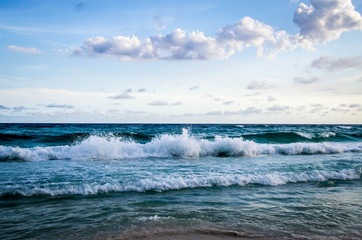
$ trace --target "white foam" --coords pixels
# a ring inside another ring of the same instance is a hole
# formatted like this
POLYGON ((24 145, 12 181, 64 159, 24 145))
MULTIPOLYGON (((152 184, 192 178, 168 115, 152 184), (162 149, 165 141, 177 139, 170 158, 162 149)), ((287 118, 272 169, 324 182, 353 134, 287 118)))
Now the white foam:
POLYGON ((243 156, 273 155, 278 154, 289 155, 312 154, 326 154, 350 152, 362 152, 362 142, 346 143, 301 143, 279 144, 260 144, 240 138, 232 138, 216 136, 214 140, 199 139, 189 134, 187 129, 183 129, 183 133, 178 135, 164 134, 151 140, 150 142, 143 144, 113 136, 91 136, 84 140, 73 145, 46 147, 20 148, 16 147, 0 146, 0 161, 13 160, 35 161, 57 159, 125 159, 155 157, 164 158, 176 157, 189 158, 195 158, 213 156, 230 156, 234 157, 243 156))
POLYGON ((322 138, 327 138, 336 136, 336 133, 332 132, 326 132, 322 133, 318 133, 318 136, 322 138))
POLYGON ((174 218, 170 216, 164 217, 156 215, 155 216, 151 216, 145 217, 145 216, 137 218, 137 222, 141 222, 154 221, 161 221, 165 220, 174 219, 174 218))
POLYGON ((13 189, 7 188, 0 190, 0 196, 8 193, 15 194, 19 194, 23 196, 46 195, 54 196, 63 195, 93 195, 101 193, 120 192, 133 192, 156 191, 160 192, 170 190, 176 190, 190 188, 221 186, 225 187, 232 186, 244 186, 248 184, 259 184, 269 186, 274 186, 283 185, 289 183, 312 182, 322 182, 330 180, 351 180, 360 179, 362 170, 350 169, 344 169, 339 171, 330 171, 314 170, 300 173, 286 172, 273 172, 265 174, 261 173, 245 174, 219 173, 205 173, 202 175, 183 175, 153 176, 141 179, 136 179, 132 181, 127 181, 123 183, 114 181, 103 184, 95 183, 90 183, 74 186, 69 186, 69 184, 53 184, 51 187, 45 186, 32 187, 35 185, 27 186, 21 185, 13 186, 13 189))
POLYGON ((308 133, 300 132, 296 132, 296 134, 300 136, 305 138, 310 139, 314 138, 316 136, 312 133, 308 133))
POLYGON ((321 138, 327 138, 336 136, 336 133, 332 132, 313 133, 296 132, 296 134, 300 136, 308 139, 321 138))
POLYGON ((338 126, 339 128, 346 129, 352 129, 352 126, 338 126))

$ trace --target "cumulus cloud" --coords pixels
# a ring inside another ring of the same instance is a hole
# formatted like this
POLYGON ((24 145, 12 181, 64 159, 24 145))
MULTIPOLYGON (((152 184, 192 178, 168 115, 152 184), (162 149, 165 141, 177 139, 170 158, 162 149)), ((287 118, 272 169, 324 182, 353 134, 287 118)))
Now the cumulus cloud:
POLYGON ((296 48, 296 45, 292 43, 295 42, 295 38, 284 31, 275 31, 274 28, 266 24, 248 17, 245 17, 235 24, 226 26, 217 33, 217 40, 227 49, 229 49, 229 54, 233 53, 237 50, 241 50, 245 47, 253 46, 257 48, 257 55, 262 56, 265 54, 264 51, 266 47, 272 49, 269 54, 273 55, 280 51, 284 51, 296 48))
POLYGON ((294 12, 294 23, 300 28, 299 39, 300 44, 311 47, 314 44, 323 43, 338 39, 343 32, 354 30, 362 30, 362 18, 359 12, 355 10, 351 0, 311 0, 309 6, 303 3, 300 4, 298 9, 294 12))
POLYGON ((75 107, 73 105, 61 104, 49 104, 45 106, 48 108, 57 108, 70 109, 74 109, 75 107))
POLYGON ((247 89, 251 90, 262 89, 266 89, 275 88, 275 86, 267 84, 267 82, 265 81, 254 81, 250 82, 247 86, 247 89))
POLYGON ((30 54, 39 54, 42 52, 40 51, 36 48, 29 48, 21 47, 13 45, 10 45, 6 47, 9 48, 7 49, 14 51, 30 54))
POLYGON ((336 58, 325 57, 323 56, 319 58, 312 61, 311 66, 311 67, 319 69, 321 69, 329 71, 341 70, 353 68, 362 68, 362 57, 350 57, 340 58, 334 59, 336 58))
POLYGON ((249 17, 245 17, 238 22, 232 25, 228 25, 217 32, 215 37, 207 37, 203 32, 197 31, 187 32, 179 28, 166 35, 159 34, 142 40, 135 36, 116 36, 110 39, 107 39, 101 36, 92 37, 86 40, 81 47, 76 47, 72 49, 72 55, 99 56, 111 56, 123 61, 140 60, 201 60, 224 59, 246 47, 257 47, 257 55, 261 57, 265 55, 273 56, 280 51, 284 51, 295 48, 295 38, 284 31, 276 31, 272 27, 249 17), (269 49, 268 53, 265 53, 265 49, 269 49))
POLYGON ((122 61, 151 60, 218 60, 227 58, 234 53, 239 52, 248 47, 256 47, 257 56, 274 57, 278 52, 292 50, 299 46, 306 48, 311 48, 316 44, 325 43, 337 39, 343 32, 362 29, 362 19, 360 14, 354 9, 351 0, 311 0, 309 6, 304 3, 300 4, 294 15, 293 21, 300 28, 300 32, 296 34, 290 34, 283 30, 278 30, 271 26, 250 17, 246 16, 236 23, 227 25, 216 32, 214 37, 206 36, 202 31, 195 31, 187 32, 183 29, 177 28, 167 35, 160 34, 141 39, 134 35, 130 36, 115 36, 111 39, 107 39, 101 36, 95 36, 87 39, 81 47, 71 47, 72 55, 79 56, 107 56, 114 57, 122 61))
POLYGON ((321 81, 320 78, 314 77, 309 78, 307 79, 308 78, 298 77, 294 77, 293 82, 297 84, 310 84, 315 83, 321 81))

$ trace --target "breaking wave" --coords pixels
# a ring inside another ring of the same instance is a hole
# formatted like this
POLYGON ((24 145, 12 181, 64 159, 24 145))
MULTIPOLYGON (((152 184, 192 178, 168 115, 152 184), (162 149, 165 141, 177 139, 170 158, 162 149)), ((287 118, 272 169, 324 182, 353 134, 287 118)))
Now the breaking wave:
POLYGON ((103 184, 95 182, 71 186, 68 184, 62 183, 52 184, 52 186, 23 186, 15 185, 12 190, 9 186, 0 190, 0 199, 6 199, 20 197, 45 196, 80 195, 86 196, 91 195, 120 192, 141 192, 152 191, 161 192, 171 190, 178 190, 190 188, 224 187, 235 186, 245 186, 251 184, 255 184, 269 186, 273 186, 284 185, 290 183, 315 182, 323 182, 331 180, 339 180, 344 181, 361 179, 362 170, 350 169, 344 169, 340 171, 330 171, 314 170, 306 172, 297 173, 287 172, 276 172, 264 174, 224 174, 210 173, 206 175, 193 175, 183 176, 177 175, 157 176, 135 180, 132 182, 127 181, 125 182, 111 181, 103 184))
POLYGON ((327 138, 336 136, 336 133, 332 132, 313 133, 296 132, 296 134, 300 136, 308 139, 323 138, 327 138))
POLYGON ((214 140, 199 139, 189 134, 188 129, 183 129, 183 133, 178 135, 164 134, 158 137, 154 138, 149 142, 143 144, 127 139, 111 135, 107 136, 91 136, 72 145, 25 148, 5 146, 0 146, 0 161, 33 161, 63 159, 126 159, 156 157, 162 158, 179 157, 187 158, 216 157, 236 157, 247 156, 270 155, 301 155, 324 154, 330 154, 350 152, 362 152, 362 142, 346 143, 325 142, 323 143, 300 143, 278 144, 265 144, 257 143, 239 138, 233 138, 216 136, 214 140))

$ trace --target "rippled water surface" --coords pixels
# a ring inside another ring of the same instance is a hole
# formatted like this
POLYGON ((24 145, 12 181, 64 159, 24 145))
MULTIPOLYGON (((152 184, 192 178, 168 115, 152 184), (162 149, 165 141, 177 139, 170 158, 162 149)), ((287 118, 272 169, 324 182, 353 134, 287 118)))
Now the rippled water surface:
POLYGON ((20 239, 27 238, 42 239, 52 236, 57 239, 130 238, 170 232, 201 231, 223 234, 233 234, 263 238, 359 239, 362 233, 362 126, 358 125, 156 125, 104 124, 0 124, 0 239, 20 239))

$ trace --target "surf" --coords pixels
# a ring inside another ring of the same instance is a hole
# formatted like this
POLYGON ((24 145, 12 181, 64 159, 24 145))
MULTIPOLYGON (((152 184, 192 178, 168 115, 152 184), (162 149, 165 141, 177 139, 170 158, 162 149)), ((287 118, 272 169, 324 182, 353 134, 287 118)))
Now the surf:
POLYGON ((124 159, 147 158, 153 157, 162 158, 192 158, 215 157, 249 157, 267 155, 303 155, 326 154, 332 154, 352 152, 362 152, 362 142, 317 142, 319 143, 302 142, 283 144, 275 144, 259 143, 241 138, 234 138, 218 136, 211 140, 199 138, 190 134, 189 129, 183 129, 181 134, 162 134, 145 143, 139 143, 131 139, 117 136, 110 134, 102 136, 97 135, 93 135, 69 145, 25 148, 6 146, 0 146, 0 161, 35 161, 65 159, 75 159, 79 160, 96 159, 101 159, 105 160, 110 159, 124 159))

